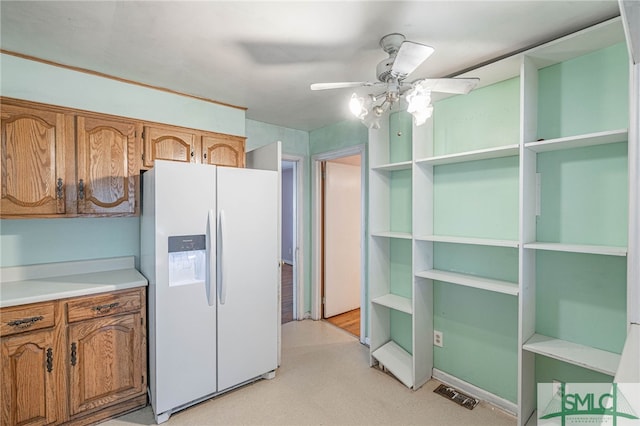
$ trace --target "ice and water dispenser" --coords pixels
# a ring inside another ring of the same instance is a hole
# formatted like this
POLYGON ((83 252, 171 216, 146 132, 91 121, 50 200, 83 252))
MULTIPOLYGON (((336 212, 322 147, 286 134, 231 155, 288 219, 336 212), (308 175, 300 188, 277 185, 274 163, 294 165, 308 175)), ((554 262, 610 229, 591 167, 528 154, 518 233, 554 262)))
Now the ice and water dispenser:
POLYGON ((203 283, 206 279, 206 244, 205 235, 188 235, 186 236, 169 236, 168 239, 169 286, 176 286, 203 283))

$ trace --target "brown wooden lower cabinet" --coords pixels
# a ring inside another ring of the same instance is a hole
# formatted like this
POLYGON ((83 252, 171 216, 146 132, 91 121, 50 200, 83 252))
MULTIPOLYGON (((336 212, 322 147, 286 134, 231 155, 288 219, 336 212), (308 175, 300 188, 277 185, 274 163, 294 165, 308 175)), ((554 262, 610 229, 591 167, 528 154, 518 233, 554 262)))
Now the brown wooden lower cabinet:
POLYGON ((91 424, 130 410, 146 405, 146 322, 145 287, 115 292, 6 308, 1 309, 2 387, 2 425, 16 425, 91 424))

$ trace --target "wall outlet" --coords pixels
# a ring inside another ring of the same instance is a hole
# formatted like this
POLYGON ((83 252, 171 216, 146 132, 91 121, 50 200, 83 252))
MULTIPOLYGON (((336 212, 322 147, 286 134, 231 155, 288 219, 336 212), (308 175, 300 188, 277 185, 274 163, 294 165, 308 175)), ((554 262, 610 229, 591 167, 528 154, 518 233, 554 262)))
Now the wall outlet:
POLYGON ((443 347, 443 332, 435 330, 434 329, 433 338, 433 343, 434 345, 439 347, 443 347))

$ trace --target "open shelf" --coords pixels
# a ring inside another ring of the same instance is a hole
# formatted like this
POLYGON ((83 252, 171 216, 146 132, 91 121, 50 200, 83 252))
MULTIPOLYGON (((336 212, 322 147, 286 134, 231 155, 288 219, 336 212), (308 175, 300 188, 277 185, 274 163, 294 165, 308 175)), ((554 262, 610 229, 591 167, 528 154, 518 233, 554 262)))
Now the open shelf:
POLYGON ((619 130, 607 131, 566 137, 526 143, 525 147, 536 152, 543 152, 584 147, 598 145, 603 145, 628 141, 628 133, 627 129, 621 129, 619 130))
POLYGON ((371 302, 376 304, 400 311, 404 312, 411 315, 412 313, 412 301, 408 298, 389 293, 379 297, 372 299, 371 302))
POLYGON ((388 342, 373 352, 372 356, 406 386, 410 388, 413 388, 412 369, 412 356, 392 340, 388 342))
POLYGON ((416 240, 425 241, 438 242, 451 243, 477 245, 500 247, 518 248, 520 243, 516 240, 503 240, 478 238, 437 235, 422 235, 420 236, 416 236, 416 240))
POLYGON ((416 160, 416 164, 423 165, 438 165, 449 164, 472 161, 514 156, 519 154, 519 144, 514 144, 500 147, 489 148, 452 154, 437 156, 416 160))
POLYGON ((533 243, 525 243, 523 247, 529 249, 566 252, 592 254, 601 255, 619 256, 623 257, 627 255, 627 247, 591 245, 584 245, 557 243, 535 242, 533 243))
POLYGON ((538 334, 534 334, 523 346, 524 350, 552 358, 611 376, 614 376, 619 366, 621 355, 587 346, 574 343, 538 334))
POLYGON ((519 294, 519 288, 517 284, 505 281, 497 280, 470 275, 457 273, 446 271, 432 269, 416 273, 416 276, 429 279, 446 282, 469 287, 516 296, 519 294))
POLYGON ((412 161, 404 161, 402 162, 384 164, 377 166, 371 167, 372 170, 379 171, 391 171, 406 170, 411 168, 412 166, 412 161))
POLYGON ((401 232, 387 231, 383 231, 381 232, 373 232, 372 231, 371 236, 376 237, 391 238, 402 239, 411 239, 413 234, 409 233, 401 232))

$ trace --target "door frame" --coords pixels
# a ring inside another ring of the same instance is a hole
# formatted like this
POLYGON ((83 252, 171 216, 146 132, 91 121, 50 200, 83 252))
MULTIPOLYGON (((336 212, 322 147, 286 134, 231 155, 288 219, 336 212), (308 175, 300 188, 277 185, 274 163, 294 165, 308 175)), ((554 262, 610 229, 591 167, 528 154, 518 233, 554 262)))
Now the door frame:
POLYGON ((283 153, 280 161, 296 162, 293 195, 295 228, 294 229, 294 251, 293 255, 294 267, 294 305, 293 320, 304 320, 304 261, 305 257, 304 250, 304 222, 303 218, 304 208, 304 193, 303 189, 304 175, 304 157, 296 155, 285 154, 283 153))
POLYGON ((361 223, 360 238, 361 242, 360 249, 361 254, 360 277, 360 342, 365 344, 365 315, 368 311, 366 302, 367 298, 366 287, 366 207, 365 199, 366 187, 366 169, 365 144, 359 144, 354 146, 313 155, 312 162, 312 253, 311 318, 320 321, 322 309, 321 293, 322 289, 322 216, 322 173, 321 162, 356 155, 361 155, 361 223))

